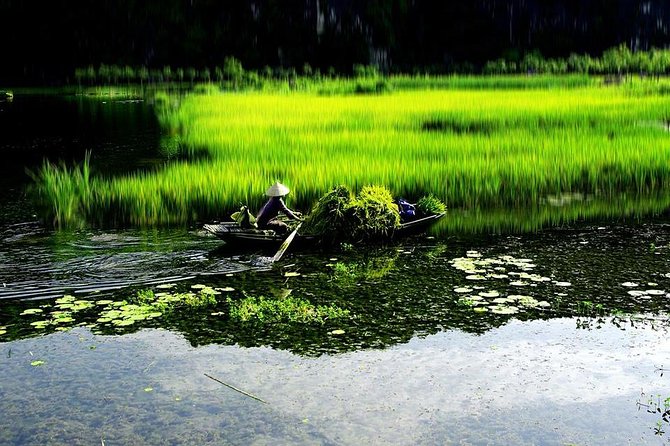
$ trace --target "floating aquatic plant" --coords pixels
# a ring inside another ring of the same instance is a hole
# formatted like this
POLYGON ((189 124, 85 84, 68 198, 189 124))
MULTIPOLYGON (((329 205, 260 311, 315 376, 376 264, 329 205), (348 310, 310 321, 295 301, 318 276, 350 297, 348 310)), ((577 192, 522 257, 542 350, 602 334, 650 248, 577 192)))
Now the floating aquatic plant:
POLYGON ((333 305, 327 306, 317 306, 304 299, 291 296, 281 299, 273 299, 262 296, 256 297, 248 296, 241 300, 226 299, 230 307, 229 312, 231 319, 243 322, 255 321, 265 323, 323 323, 327 320, 339 319, 350 316, 350 311, 333 305))
MULTIPOLYGON (((221 292, 209 286, 197 284, 193 286, 193 291, 177 293, 162 291, 157 293, 150 289, 139 290, 130 298, 116 301, 108 299, 103 299, 96 301, 81 299, 68 295, 55 299, 51 305, 47 304, 37 308, 26 309, 19 314, 26 317, 39 316, 39 320, 32 321, 28 324, 36 330, 52 329, 58 331, 66 331, 75 326, 124 328, 133 326, 141 322, 158 318, 167 313, 186 310, 195 310, 216 304, 216 297, 221 292), (85 313, 84 317, 78 317, 78 313, 85 313), (92 317, 95 322, 87 323, 92 317)), ((173 285, 160 287, 161 290, 171 289, 173 285)), ((5 327, 0 327, 0 334, 6 333, 5 327)))
MULTIPOLYGON (((518 280, 511 280, 499 286, 518 287, 536 287, 540 284, 551 282, 551 278, 527 272, 537 268, 532 259, 518 258, 507 255, 487 258, 477 251, 471 250, 466 252, 466 257, 456 258, 450 261, 452 267, 466 274, 465 280, 481 281, 508 280, 511 276, 518 280)), ((530 295, 510 294, 506 296, 498 290, 476 286, 471 287, 455 287, 453 291, 464 296, 459 297, 458 303, 462 305, 472 307, 473 311, 480 313, 488 312, 501 315, 510 315, 534 309, 546 309, 551 307, 550 303, 544 300, 540 301, 530 295), (484 289, 475 295, 468 294, 477 289, 484 289)))

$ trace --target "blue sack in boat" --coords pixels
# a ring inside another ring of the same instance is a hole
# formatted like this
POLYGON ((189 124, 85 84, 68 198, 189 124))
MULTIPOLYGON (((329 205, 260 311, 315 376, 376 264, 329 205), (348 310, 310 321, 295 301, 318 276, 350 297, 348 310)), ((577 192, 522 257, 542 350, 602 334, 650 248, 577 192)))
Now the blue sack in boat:
POLYGON ((404 221, 413 219, 416 215, 416 211, 415 206, 407 201, 403 198, 397 199, 397 203, 401 219, 404 221))

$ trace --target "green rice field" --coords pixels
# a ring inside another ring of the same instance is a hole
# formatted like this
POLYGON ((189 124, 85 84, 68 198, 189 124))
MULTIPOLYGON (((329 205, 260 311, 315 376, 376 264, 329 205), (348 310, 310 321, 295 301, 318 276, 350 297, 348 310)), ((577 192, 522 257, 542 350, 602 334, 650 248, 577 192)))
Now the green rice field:
POLYGON ((436 89, 395 89, 385 94, 349 95, 312 92, 254 92, 195 94, 169 98, 157 110, 169 137, 168 144, 182 155, 156 170, 112 178, 86 168, 43 167, 37 182, 47 218, 59 227, 87 224, 147 226, 182 225, 227 218, 242 202, 257 210, 262 205, 264 189, 277 179, 290 187, 289 206, 305 211, 331 187, 342 183, 355 190, 369 184, 386 185, 394 195, 414 200, 430 192, 445 202, 452 211, 496 213, 501 209, 518 209, 551 223, 559 217, 543 208, 559 197, 580 196, 579 210, 569 212, 582 218, 635 213, 635 203, 642 203, 644 213, 660 211, 670 203, 665 192, 670 184, 670 98, 660 89, 638 84, 606 85, 600 81, 574 87, 516 88, 483 87, 478 90, 469 80, 464 88, 436 89), (607 203, 619 203, 615 210, 607 203))

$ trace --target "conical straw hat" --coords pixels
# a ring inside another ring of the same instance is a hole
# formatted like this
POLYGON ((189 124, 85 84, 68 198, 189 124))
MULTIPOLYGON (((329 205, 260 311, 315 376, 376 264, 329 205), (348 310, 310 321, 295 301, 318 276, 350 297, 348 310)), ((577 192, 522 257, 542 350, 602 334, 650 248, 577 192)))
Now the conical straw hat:
POLYGON ((281 197, 286 195, 290 192, 289 188, 277 181, 273 185, 268 188, 265 194, 270 197, 281 197))

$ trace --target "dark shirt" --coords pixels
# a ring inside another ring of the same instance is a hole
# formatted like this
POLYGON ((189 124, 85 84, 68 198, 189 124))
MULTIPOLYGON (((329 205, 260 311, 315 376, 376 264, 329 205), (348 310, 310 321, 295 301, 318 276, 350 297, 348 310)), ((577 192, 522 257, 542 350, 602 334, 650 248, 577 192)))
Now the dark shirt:
POLYGON ((271 197, 257 215, 257 226, 261 228, 267 225, 268 222, 278 216, 279 212, 282 212, 292 219, 299 219, 285 204, 281 197, 271 197))

